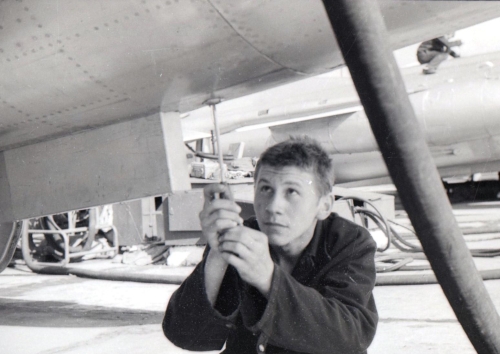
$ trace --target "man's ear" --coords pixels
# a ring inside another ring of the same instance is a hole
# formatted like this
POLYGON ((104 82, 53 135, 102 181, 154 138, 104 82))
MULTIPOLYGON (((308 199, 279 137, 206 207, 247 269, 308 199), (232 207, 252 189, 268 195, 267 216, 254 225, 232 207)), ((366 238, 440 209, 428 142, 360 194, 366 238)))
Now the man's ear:
POLYGON ((331 213, 334 202, 334 197, 333 193, 329 193, 329 194, 322 196, 319 201, 318 207, 318 211, 316 216, 318 220, 323 220, 327 218, 330 214, 331 213))

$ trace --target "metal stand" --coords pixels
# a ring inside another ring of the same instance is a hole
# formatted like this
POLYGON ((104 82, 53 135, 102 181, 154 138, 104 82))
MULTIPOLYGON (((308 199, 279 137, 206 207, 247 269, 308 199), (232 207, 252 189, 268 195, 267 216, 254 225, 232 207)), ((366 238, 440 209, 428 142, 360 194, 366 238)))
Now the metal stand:
MULTIPOLYGON (((119 250, 118 239, 118 232, 114 225, 104 224, 96 224, 93 220, 96 218, 90 218, 89 225, 88 227, 75 227, 74 223, 69 222, 68 227, 64 229, 60 228, 48 230, 38 229, 30 229, 28 220, 23 221, 22 242, 22 249, 23 257, 30 269, 36 272, 40 272, 43 267, 64 267, 69 264, 71 259, 96 254, 102 254, 104 255, 113 252, 113 256, 117 255, 119 250), (60 262, 41 262, 34 259, 30 248, 30 237, 34 234, 41 234, 45 235, 52 234, 56 234, 61 236, 64 244, 63 249, 63 255, 60 262), (111 228, 113 231, 113 246, 97 250, 88 250, 76 252, 71 252, 70 241, 70 237, 77 233, 88 232, 92 240, 97 229, 111 228)), ((67 220, 71 220, 70 216, 67 220)))

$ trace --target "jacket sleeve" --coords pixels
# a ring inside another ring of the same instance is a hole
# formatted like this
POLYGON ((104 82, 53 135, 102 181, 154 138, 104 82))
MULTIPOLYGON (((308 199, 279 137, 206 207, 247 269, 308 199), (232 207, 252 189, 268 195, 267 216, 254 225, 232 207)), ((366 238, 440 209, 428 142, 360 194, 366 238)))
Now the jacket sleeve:
POLYGON ((162 325, 165 336, 175 345, 184 349, 200 351, 219 350, 223 347, 229 333, 230 329, 234 328, 240 302, 239 293, 237 289, 238 281, 235 269, 231 267, 226 271, 216 303, 213 308, 206 295, 204 276, 204 269, 207 251, 203 259, 191 274, 171 296, 162 325))
POLYGON ((264 312, 256 322, 253 310, 256 302, 263 302, 254 296, 242 298, 241 312, 244 323, 252 332, 259 332, 267 338, 269 344, 299 352, 316 353, 363 353, 373 340, 378 319, 372 292, 375 281, 374 255, 376 247, 367 230, 359 229, 357 236, 333 257, 324 269, 318 274, 316 284, 312 287, 303 285, 276 265, 270 293, 264 312))

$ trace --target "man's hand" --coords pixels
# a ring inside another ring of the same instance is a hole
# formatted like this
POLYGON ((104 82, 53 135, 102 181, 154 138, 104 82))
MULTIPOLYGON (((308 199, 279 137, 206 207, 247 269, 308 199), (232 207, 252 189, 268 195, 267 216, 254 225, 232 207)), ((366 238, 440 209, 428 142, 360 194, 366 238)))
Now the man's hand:
POLYGON ((267 298, 270 290, 274 268, 274 264, 270 256, 267 236, 261 232, 243 226, 239 226, 230 229, 223 233, 219 238, 219 250, 223 258, 230 264, 234 266, 243 280, 256 288, 267 298))
POLYGON ((243 223, 242 219, 239 215, 241 208, 232 200, 232 196, 228 186, 221 184, 212 184, 204 188, 204 206, 199 215, 203 235, 205 236, 212 250, 217 252, 219 248, 219 242, 218 237, 226 231, 243 223))
POLYGON ((228 264, 219 251, 219 236, 228 230, 242 224, 243 221, 239 215, 241 209, 233 200, 229 187, 221 184, 212 184, 204 188, 204 206, 199 215, 202 231, 210 247, 210 251, 207 257, 204 270, 205 278, 205 286, 207 297, 212 306, 215 304, 222 281, 228 264))

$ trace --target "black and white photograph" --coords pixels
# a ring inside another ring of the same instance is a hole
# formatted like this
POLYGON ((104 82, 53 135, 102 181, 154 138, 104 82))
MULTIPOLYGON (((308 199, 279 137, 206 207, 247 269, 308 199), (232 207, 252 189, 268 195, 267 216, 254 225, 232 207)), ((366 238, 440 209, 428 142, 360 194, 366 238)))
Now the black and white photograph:
POLYGON ((428 0, 0 0, 0 354, 265 354, 500 354, 500 1, 428 0))

